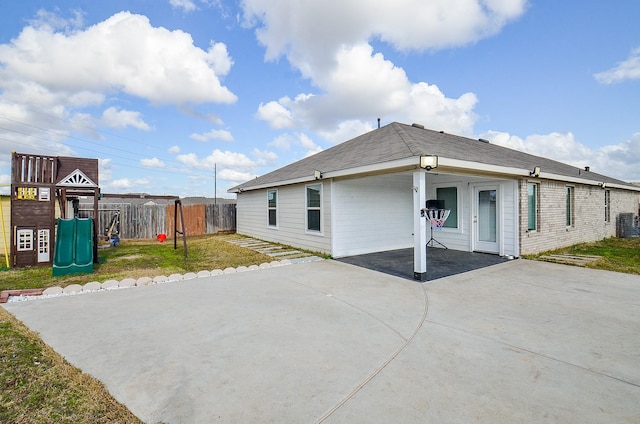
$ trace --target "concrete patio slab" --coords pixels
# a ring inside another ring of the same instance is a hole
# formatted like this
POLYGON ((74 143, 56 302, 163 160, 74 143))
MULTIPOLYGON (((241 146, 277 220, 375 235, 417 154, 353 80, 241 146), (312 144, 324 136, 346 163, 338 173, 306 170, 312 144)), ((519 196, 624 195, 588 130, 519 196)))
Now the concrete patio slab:
POLYGON ((423 284, 335 261, 315 261, 172 283, 66 297, 18 302, 3 305, 76 366, 100 379, 114 396, 147 423, 180 423, 241 422, 413 423, 436 422, 536 423, 541 422, 638 423, 640 416, 640 277, 542 262, 515 260, 423 284))

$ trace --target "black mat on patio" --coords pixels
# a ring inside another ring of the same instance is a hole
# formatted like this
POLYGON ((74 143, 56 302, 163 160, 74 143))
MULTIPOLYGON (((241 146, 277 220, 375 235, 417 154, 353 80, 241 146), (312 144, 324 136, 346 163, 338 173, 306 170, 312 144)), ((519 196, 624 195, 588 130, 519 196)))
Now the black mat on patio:
MULTIPOLYGON (((507 261, 508 260, 497 255, 475 252, 466 252, 449 249, 427 247, 427 281, 433 280, 485 267, 507 261)), ((340 258, 335 260, 347 263, 415 281, 413 274, 414 269, 413 258, 413 248, 388 251, 340 258)))

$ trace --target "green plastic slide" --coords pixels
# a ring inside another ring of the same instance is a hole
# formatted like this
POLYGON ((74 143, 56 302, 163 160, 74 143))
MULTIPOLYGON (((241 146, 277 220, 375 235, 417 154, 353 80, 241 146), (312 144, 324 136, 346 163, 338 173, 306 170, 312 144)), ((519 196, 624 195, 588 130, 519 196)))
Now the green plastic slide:
POLYGON ((54 251, 53 276, 58 276, 79 273, 89 273, 93 272, 93 222, 92 218, 81 219, 83 218, 63 219, 59 218, 57 221, 57 229, 55 246, 54 251))

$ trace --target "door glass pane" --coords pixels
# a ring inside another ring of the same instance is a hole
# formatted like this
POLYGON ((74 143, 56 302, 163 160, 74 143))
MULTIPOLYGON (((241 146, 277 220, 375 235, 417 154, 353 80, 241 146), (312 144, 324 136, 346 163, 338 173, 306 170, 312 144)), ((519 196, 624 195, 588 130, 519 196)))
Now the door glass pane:
POLYGON ((497 222, 496 217, 496 190, 482 190, 478 192, 478 233, 479 241, 488 242, 496 242, 497 239, 496 234, 497 234, 496 227, 497 222))

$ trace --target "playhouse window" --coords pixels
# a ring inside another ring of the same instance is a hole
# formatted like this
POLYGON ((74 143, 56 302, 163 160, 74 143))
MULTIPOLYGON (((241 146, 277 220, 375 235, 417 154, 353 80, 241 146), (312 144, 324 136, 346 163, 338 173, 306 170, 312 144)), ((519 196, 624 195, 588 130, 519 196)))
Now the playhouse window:
POLYGON ((268 225, 272 227, 277 226, 277 190, 269 190, 267 195, 268 199, 268 225))
POLYGON ((321 231, 321 207, 322 187, 319 183, 314 185, 310 185, 306 187, 306 192, 307 226, 307 230, 312 231, 321 231))
POLYGON ((21 229, 17 231, 17 251, 28 251, 33 250, 33 230, 29 229, 21 229))

